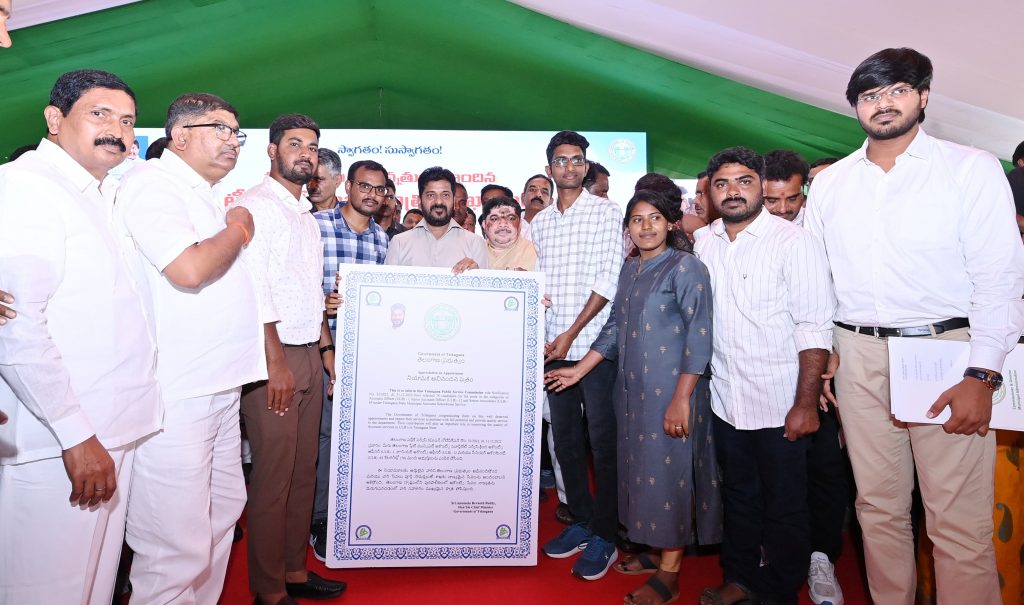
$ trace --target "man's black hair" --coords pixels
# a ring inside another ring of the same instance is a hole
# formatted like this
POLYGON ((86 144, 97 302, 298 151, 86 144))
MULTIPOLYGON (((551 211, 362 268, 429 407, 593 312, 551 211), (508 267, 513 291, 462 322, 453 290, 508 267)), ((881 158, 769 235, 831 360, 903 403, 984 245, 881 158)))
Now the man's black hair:
POLYGON ((348 170, 347 178, 350 182, 354 181, 356 172, 361 168, 366 170, 379 172, 384 175, 385 179, 389 179, 387 170, 378 162, 371 160, 361 160, 351 164, 348 170))
POLYGON ((519 216, 522 212, 522 206, 511 196, 501 197, 493 198, 483 205, 480 216, 480 221, 483 222, 493 210, 499 207, 507 207, 512 208, 519 216))
POLYGON ((494 190, 498 190, 502 191, 504 197, 514 197, 513 192, 508 188, 504 186, 496 184, 486 184, 481 190, 480 194, 481 198, 488 192, 494 190))
POLYGON ((301 114, 286 114, 280 116, 274 120, 269 129, 270 142, 279 145, 285 131, 296 129, 306 129, 314 131, 319 140, 320 134, 320 129, 316 122, 308 116, 301 114))
MULTIPOLYGON (((852 107, 856 107, 859 96, 867 91, 886 87, 900 82, 907 83, 920 92, 929 91, 933 73, 932 63, 929 58, 914 49, 904 47, 902 48, 889 48, 878 52, 865 59, 854 71, 850 78, 846 91, 846 98, 852 107)), ((922 109, 918 120, 919 124, 924 121, 925 114, 922 109)))
POLYGON ((116 75, 105 71, 89 69, 84 69, 65 73, 58 78, 50 93, 49 104, 58 108, 64 116, 67 116, 74 104, 88 91, 96 88, 100 88, 123 91, 135 102, 136 98, 134 93, 128 85, 116 75))
POLYGON ((434 166, 426 169, 419 175, 418 182, 418 187, 419 195, 422 196, 427 184, 436 181, 447 181, 450 185, 453 195, 456 187, 456 179, 453 173, 449 170, 438 166, 434 166))
POLYGON ((809 167, 807 163, 800 155, 793 151, 784 149, 769 151, 764 157, 765 170, 764 175, 764 181, 787 181, 794 175, 799 175, 801 179, 801 185, 805 185, 809 178, 809 167))
POLYGON ((582 182, 582 187, 587 188, 596 182, 599 174, 603 174, 608 177, 610 177, 610 171, 601 164, 597 162, 589 162, 589 168, 582 182))
POLYGON ((830 165, 839 162, 840 158, 830 156, 817 159, 810 163, 809 170, 823 165, 830 165))
POLYGON ((546 150, 547 163, 550 165, 552 161, 555 148, 561 145, 570 145, 579 147, 586 158, 586 149, 589 147, 589 143, 585 137, 574 131, 567 130, 556 133, 550 140, 546 150))
POLYGON ((715 154, 710 160, 706 171, 709 179, 713 180, 715 174, 723 165, 730 164, 738 164, 746 167, 752 170, 756 173, 764 180, 765 165, 763 157, 759 154, 748 148, 742 147, 730 147, 715 154))

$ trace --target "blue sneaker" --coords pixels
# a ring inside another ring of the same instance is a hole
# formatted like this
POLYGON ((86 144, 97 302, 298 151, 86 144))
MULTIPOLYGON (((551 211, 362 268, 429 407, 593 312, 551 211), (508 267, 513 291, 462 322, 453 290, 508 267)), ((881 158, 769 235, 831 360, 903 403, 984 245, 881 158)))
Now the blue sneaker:
POLYGON ((587 548, 589 542, 594 536, 590 529, 584 523, 576 523, 566 528, 555 538, 544 545, 543 550, 547 556, 554 558, 565 558, 570 556, 587 548))
POLYGON ((572 573, 576 577, 587 580, 597 580, 603 577, 611 566, 617 559, 617 550, 614 544, 594 534, 590 539, 583 553, 573 566, 572 573))

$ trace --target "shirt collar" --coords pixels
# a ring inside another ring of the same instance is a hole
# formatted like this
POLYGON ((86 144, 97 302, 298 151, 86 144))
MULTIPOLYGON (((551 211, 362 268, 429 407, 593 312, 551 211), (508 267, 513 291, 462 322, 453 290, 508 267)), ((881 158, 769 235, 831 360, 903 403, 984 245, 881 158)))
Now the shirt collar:
POLYGON ((48 139, 43 138, 37 148, 37 153, 56 167, 58 171, 70 181, 78 191, 85 192, 88 188, 95 187, 99 191, 100 182, 62 148, 48 139))
MULTIPOLYGON (((428 225, 425 219, 421 219, 421 221, 412 229, 422 228, 424 231, 429 233, 428 225)), ((452 219, 448 224, 448 228, 449 228, 447 233, 454 229, 463 229, 459 224, 452 219)))
POLYGON ((297 199, 280 183, 268 175, 264 177, 264 182, 283 204, 297 213, 308 213, 312 207, 312 204, 304 194, 297 199))
POLYGON ((212 186, 187 163, 186 161, 171 150, 167 150, 158 160, 161 167, 174 174, 181 177, 192 189, 203 188, 207 190, 212 190, 212 186))
MULTIPOLYGON (((772 219, 766 218, 772 215, 763 205, 758 216, 737 235, 737 238, 745 233, 757 237, 763 234, 768 225, 766 224, 772 219)), ((729 238, 725 232, 724 221, 720 218, 717 219, 709 226, 713 234, 722 237, 729 238)))
MULTIPOLYGON (((931 145, 930 143, 931 137, 925 133, 924 128, 918 125, 918 132, 907 148, 898 158, 904 155, 920 159, 926 160, 930 157, 931 145)), ((871 163, 866 154, 869 140, 865 139, 861 146, 851 154, 858 162, 871 163)))

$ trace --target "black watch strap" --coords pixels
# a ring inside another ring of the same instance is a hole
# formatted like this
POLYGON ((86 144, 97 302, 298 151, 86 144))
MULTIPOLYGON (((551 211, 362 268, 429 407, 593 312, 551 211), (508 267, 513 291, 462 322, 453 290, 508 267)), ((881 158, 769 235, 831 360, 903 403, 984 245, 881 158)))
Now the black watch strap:
POLYGON ((983 382, 989 389, 996 390, 1002 385, 1003 378, 1001 374, 997 372, 976 368, 970 367, 965 370, 963 377, 973 377, 983 382))
POLYGON ((330 351, 334 351, 336 350, 335 345, 332 344, 321 347, 320 347, 319 351, 321 356, 323 356, 326 352, 330 351))

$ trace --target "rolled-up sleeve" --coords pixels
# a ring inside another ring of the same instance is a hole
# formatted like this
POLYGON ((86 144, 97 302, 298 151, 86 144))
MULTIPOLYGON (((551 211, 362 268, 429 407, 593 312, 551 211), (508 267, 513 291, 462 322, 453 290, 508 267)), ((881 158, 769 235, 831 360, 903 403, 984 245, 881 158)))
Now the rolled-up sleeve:
POLYGON ((593 292, 610 301, 614 299, 617 287, 619 274, 624 260, 624 246, 622 213, 617 206, 607 204, 593 234, 593 260, 595 264, 594 281, 590 288, 593 292))
MULTIPOLYGON (((48 302, 61 282, 64 270, 65 234, 61 217, 47 211, 37 200, 46 199, 46 191, 40 191, 40 184, 8 174, 0 179, 0 267, 0 288, 16 296, 13 306, 19 317, 0 328, 0 375, 27 410, 53 432, 62 449, 67 449, 94 435, 95 431, 71 386, 70 375, 63 363, 61 354, 47 328, 46 311, 48 302), (31 200, 25 195, 27 191, 35 192, 31 200)), ((83 313, 87 312, 88 302, 83 300, 83 313)))
POLYGON ((616 308, 613 303, 608 319, 595 340, 590 347, 592 351, 596 352, 606 359, 614 361, 618 359, 618 327, 616 321, 616 308))
POLYGON ((979 154, 974 165, 963 171, 966 179, 962 190, 965 194, 974 197, 965 203, 965 218, 959 229, 968 276, 973 286, 968 313, 971 328, 969 366, 1000 371, 1007 355, 1016 345, 1024 329, 1024 245, 1015 226, 1015 211, 1008 182, 994 157, 979 154))
POLYGON ((802 232, 800 236, 793 239, 790 243, 783 271, 787 286, 788 304, 794 324, 794 338, 798 351, 820 348, 831 352, 833 320, 836 304, 829 268, 823 247, 810 233, 802 232))

